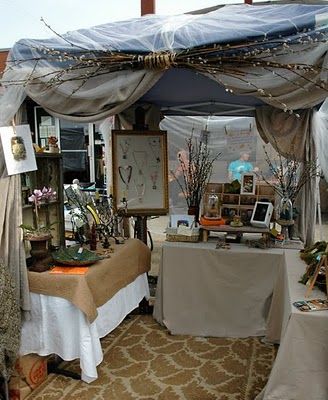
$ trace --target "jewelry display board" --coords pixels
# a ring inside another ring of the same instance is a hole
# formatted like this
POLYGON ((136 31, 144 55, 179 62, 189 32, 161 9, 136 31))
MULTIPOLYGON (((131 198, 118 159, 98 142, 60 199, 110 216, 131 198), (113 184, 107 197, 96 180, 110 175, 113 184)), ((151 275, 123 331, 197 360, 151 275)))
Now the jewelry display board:
POLYGON ((113 179, 113 195, 115 204, 119 207, 123 205, 123 199, 127 200, 127 215, 163 215, 168 213, 168 192, 167 149, 167 137, 165 131, 142 131, 112 130, 113 179))

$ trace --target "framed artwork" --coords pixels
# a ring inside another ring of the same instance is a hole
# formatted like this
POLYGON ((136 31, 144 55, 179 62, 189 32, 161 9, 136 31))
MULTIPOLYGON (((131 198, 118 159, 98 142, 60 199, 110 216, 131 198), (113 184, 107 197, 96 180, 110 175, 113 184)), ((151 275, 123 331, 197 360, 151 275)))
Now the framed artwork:
POLYGON ((253 195, 255 194, 256 184, 256 177, 254 173, 243 173, 241 177, 241 185, 240 194, 244 194, 253 195))
POLYGON ((167 137, 165 131, 142 131, 120 130, 112 130, 112 137, 113 179, 113 199, 117 207, 122 207, 125 199, 127 206, 127 211, 128 215, 163 215, 168 213, 168 186, 167 137))
POLYGON ((271 202, 256 202, 253 211, 252 216, 250 221, 252 226, 263 228, 268 228, 270 224, 271 218, 273 211, 273 206, 271 202))
POLYGON ((187 227, 190 228, 194 227, 195 221, 195 217, 191 215, 181 214, 172 214, 170 217, 170 227, 173 228, 178 228, 181 226, 187 227))
POLYGON ((52 136, 59 137, 58 133, 59 131, 59 120, 49 114, 40 106, 35 106, 34 109, 35 135, 35 141, 40 147, 44 147, 48 145, 48 137, 52 136))
POLYGON ((10 126, 0 128, 0 134, 6 166, 8 175, 12 175, 37 170, 35 154, 32 142, 32 138, 29 125, 17 125, 16 127, 10 126))

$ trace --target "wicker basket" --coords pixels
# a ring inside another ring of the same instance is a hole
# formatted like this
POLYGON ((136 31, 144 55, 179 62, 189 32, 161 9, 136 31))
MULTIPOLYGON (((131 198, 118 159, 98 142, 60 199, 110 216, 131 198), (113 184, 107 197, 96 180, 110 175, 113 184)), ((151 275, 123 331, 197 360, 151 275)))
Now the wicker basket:
POLYGON ((191 236, 187 235, 178 234, 177 232, 177 228, 167 227, 166 230, 166 241, 177 242, 198 242, 199 240, 199 228, 192 228, 191 231, 191 236))

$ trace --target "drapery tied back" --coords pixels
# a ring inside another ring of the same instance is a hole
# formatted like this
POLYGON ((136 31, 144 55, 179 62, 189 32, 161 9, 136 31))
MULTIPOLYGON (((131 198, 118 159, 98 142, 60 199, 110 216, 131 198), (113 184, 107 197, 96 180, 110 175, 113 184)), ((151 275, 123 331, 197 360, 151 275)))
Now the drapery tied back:
POLYGON ((138 63, 142 64, 146 69, 157 69, 161 70, 164 69, 168 69, 172 66, 176 65, 175 61, 176 55, 176 53, 166 52, 154 52, 144 56, 139 55, 137 58, 138 63))

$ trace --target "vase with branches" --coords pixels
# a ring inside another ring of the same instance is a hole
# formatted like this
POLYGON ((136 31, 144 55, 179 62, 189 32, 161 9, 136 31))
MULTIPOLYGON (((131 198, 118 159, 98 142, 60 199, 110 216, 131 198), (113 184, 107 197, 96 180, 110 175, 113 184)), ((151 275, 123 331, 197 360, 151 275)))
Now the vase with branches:
POLYGON ((293 218, 293 206, 302 188, 309 180, 318 175, 318 166, 316 161, 308 161, 302 162, 297 159, 296 158, 292 151, 288 158, 283 157, 278 151, 276 160, 271 159, 266 148, 264 146, 265 160, 269 168, 271 174, 271 178, 269 181, 261 171, 256 173, 258 177, 268 184, 280 198, 279 206, 277 214, 277 220, 279 224, 291 225, 294 223, 293 218))
POLYGON ((178 153, 179 166, 178 171, 170 171, 181 190, 182 194, 186 201, 188 208, 188 213, 195 215, 195 221, 198 223, 200 205, 208 183, 211 176, 214 162, 217 160, 221 153, 218 153, 212 156, 210 149, 208 148, 207 141, 203 141, 202 139, 197 140, 192 134, 186 141, 186 149, 178 153))

